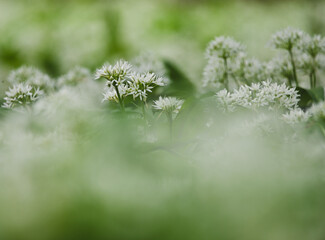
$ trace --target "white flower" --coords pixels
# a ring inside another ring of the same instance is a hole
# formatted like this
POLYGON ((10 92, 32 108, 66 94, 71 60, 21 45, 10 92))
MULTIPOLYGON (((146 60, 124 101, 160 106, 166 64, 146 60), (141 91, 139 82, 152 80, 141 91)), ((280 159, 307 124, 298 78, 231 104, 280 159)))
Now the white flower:
POLYGON ((206 50, 206 55, 208 59, 211 57, 216 56, 223 59, 233 58, 237 56, 240 52, 242 52, 244 48, 240 43, 236 42, 233 38, 222 36, 221 37, 217 37, 212 41, 209 44, 206 50))
POLYGON ((301 40, 298 45, 298 48, 305 53, 307 53, 310 57, 315 58, 319 54, 325 54, 325 38, 323 38, 319 35, 316 35, 312 37, 306 34, 301 40))
POLYGON ((6 94, 5 99, 4 97, 5 102, 2 107, 7 108, 13 108, 17 106, 23 106, 31 104, 31 103, 36 101, 38 98, 44 94, 44 92, 38 88, 33 87, 30 85, 29 85, 21 83, 15 85, 6 92, 6 94))
POLYGON ((282 115, 282 119, 287 123, 291 125, 297 124, 298 123, 307 122, 311 116, 309 112, 305 112, 301 109, 300 108, 296 108, 294 109, 293 109, 289 112, 282 115))
POLYGON ((230 111, 231 112, 235 110, 234 102, 233 97, 230 92, 227 91, 229 90, 224 89, 216 93, 217 98, 217 102, 220 104, 218 105, 222 110, 226 111, 230 111))
POLYGON ((132 95, 134 99, 138 97, 140 98, 140 100, 146 101, 148 93, 152 92, 152 89, 156 86, 164 86, 165 84, 162 78, 157 76, 153 73, 147 73, 145 74, 136 74, 130 77, 130 79, 128 82, 129 86, 128 91, 130 95, 132 95))
POLYGON ((262 63, 256 59, 248 59, 245 55, 238 58, 231 67, 235 77, 241 82, 246 83, 251 83, 264 81, 270 77, 270 74, 268 73, 266 64, 262 63))
POLYGON ((304 33, 302 31, 289 27, 285 29, 276 33, 272 36, 271 44, 274 48, 279 49, 283 49, 291 51, 297 44, 300 39, 304 36, 304 33))
POLYGON ((111 85, 116 86, 121 85, 119 84, 123 83, 128 80, 133 73, 132 71, 132 67, 127 61, 121 60, 114 65, 115 66, 106 64, 101 68, 96 70, 95 79, 104 78, 107 80, 107 86, 110 87, 111 85))
POLYGON ((60 77, 57 82, 58 86, 62 87, 66 85, 76 85, 82 82, 85 82, 91 79, 91 74, 89 70, 85 68, 78 66, 76 66, 76 67, 72 69, 66 74, 60 77))
POLYGON ((166 77, 166 72, 167 72, 164 64, 163 61, 158 58, 154 53, 148 51, 143 53, 132 61, 134 67, 133 67, 135 71, 143 74, 146 73, 153 73, 162 78, 163 81, 166 86, 170 81, 170 79, 166 77))
POLYGON ((271 72, 270 76, 274 81, 283 82, 287 81, 290 84, 293 79, 294 79, 292 63, 291 62, 286 55, 282 55, 281 57, 274 58, 273 60, 269 62, 269 69, 270 67, 272 74, 271 72))
MULTIPOLYGON (((106 87, 106 89, 104 93, 103 92, 103 97, 102 101, 112 101, 119 102, 119 100, 115 87, 111 86, 110 87, 106 87)), ((122 84, 117 87, 119 92, 119 94, 121 98, 125 98, 128 94, 128 89, 126 85, 122 84)))
POLYGON ((252 84, 252 86, 247 85, 243 85, 238 89, 231 93, 226 90, 219 91, 217 94, 217 101, 222 109, 227 111, 231 111, 235 110, 235 107, 242 107, 250 109, 256 109, 260 107, 268 107, 269 110, 271 110, 275 107, 290 110, 296 107, 299 100, 297 91, 293 88, 289 88, 284 84, 280 85, 276 83, 272 83, 269 81, 265 81, 261 83, 252 84))
POLYGON ((161 98, 163 97, 158 97, 160 98, 156 101, 154 101, 154 103, 153 107, 156 109, 161 110, 167 113, 174 113, 178 114, 184 102, 183 100, 180 100, 174 97, 167 97, 161 98))
POLYGON ((308 109, 308 113, 316 120, 325 119, 325 103, 324 101, 316 104, 314 104, 308 109))
POLYGON ((33 67, 21 66, 23 67, 18 68, 18 69, 11 72, 8 78, 8 82, 12 85, 22 83, 30 85, 34 87, 38 87, 43 90, 45 91, 52 90, 54 87, 54 81, 47 75, 43 73, 37 69, 33 67))
POLYGON ((225 74, 225 68, 223 60, 218 58, 210 58, 208 61, 208 63, 204 70, 203 75, 203 87, 208 87, 219 88, 222 84, 223 79, 225 74))

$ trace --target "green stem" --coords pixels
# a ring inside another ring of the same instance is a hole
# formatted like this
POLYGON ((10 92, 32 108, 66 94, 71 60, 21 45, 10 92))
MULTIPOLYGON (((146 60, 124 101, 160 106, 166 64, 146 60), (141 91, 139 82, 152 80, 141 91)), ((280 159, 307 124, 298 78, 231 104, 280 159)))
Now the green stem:
POLYGON ((310 72, 309 76, 310 80, 310 88, 312 89, 314 84, 313 81, 314 81, 313 76, 313 72, 314 71, 310 72))
POLYGON ((114 87, 116 91, 118 98, 119 102, 122 112, 124 112, 125 111, 124 106, 124 104, 119 92, 118 88, 115 84, 114 87))
POLYGON ((228 87, 229 89, 228 74, 228 67, 227 58, 225 57, 224 58, 223 57, 225 70, 224 75, 224 84, 226 89, 229 90, 228 87))
POLYGON ((293 70, 293 74, 296 86, 297 87, 299 87, 297 74, 296 69, 295 61, 294 60, 293 56, 292 49, 289 49, 289 52, 292 66, 293 70))
POLYGON ((313 86, 315 89, 317 81, 316 66, 316 61, 314 56, 313 61, 313 86))
POLYGON ((289 87, 292 87, 292 84, 291 77, 287 77, 288 81, 288 83, 289 87))

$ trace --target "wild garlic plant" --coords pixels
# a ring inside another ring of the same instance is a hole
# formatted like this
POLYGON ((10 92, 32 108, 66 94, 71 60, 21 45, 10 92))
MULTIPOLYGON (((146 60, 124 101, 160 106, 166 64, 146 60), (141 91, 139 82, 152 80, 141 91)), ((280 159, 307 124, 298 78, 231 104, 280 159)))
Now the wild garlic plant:
POLYGON ((220 36, 222 37, 217 37, 212 41, 209 44, 206 50, 206 59, 208 60, 208 64, 205 69, 204 74, 204 85, 207 86, 211 82, 214 84, 220 84, 229 90, 229 84, 230 76, 232 72, 231 70, 231 66, 238 56, 243 53, 244 47, 239 43, 232 38, 228 37, 220 36))
POLYGON ((229 91, 231 86, 239 87, 243 84, 250 84, 263 81, 271 77, 272 72, 270 66, 266 63, 261 62, 254 58, 249 58, 245 51, 245 47, 231 38, 222 36, 217 38, 211 42, 209 44, 206 51, 206 57, 208 62, 203 73, 203 86, 206 88, 220 89, 225 88, 229 91))
MULTIPOLYGON (((303 36, 305 34, 300 30, 295 29, 293 28, 289 27, 285 29, 274 34, 271 41, 271 45, 276 49, 281 49, 287 51, 289 55, 292 66, 293 78, 296 86, 299 87, 296 64, 294 57, 294 51, 297 47, 299 42, 303 36)), ((292 86, 292 82, 290 78, 289 81, 289 86, 292 86)))
POLYGON ((181 109, 184 102, 183 100, 178 99, 174 97, 159 97, 159 99, 155 101, 154 100, 153 108, 154 108, 166 114, 167 119, 169 123, 170 136, 172 140, 173 134, 173 121, 176 117, 181 109))
POLYGON ((126 61, 120 60, 114 65, 106 64, 101 68, 96 71, 96 79, 102 78, 106 78, 106 92, 105 90, 103 101, 114 101, 119 103, 122 111, 125 109, 124 102, 128 96, 132 96, 134 100, 138 98, 145 105, 149 93, 151 93, 153 88, 159 86, 164 86, 165 84, 162 77, 157 76, 155 73, 145 72, 147 73, 140 73, 135 71, 132 65, 131 65, 126 61))
POLYGON ((321 68, 322 63, 321 65, 322 58, 321 60, 320 56, 325 54, 325 38, 324 38, 319 35, 311 36, 307 34, 304 34, 303 38, 301 40, 298 45, 298 49, 302 52, 302 55, 300 59, 300 68, 309 76, 310 82, 310 86, 311 88, 315 88, 317 84, 317 69, 321 68))

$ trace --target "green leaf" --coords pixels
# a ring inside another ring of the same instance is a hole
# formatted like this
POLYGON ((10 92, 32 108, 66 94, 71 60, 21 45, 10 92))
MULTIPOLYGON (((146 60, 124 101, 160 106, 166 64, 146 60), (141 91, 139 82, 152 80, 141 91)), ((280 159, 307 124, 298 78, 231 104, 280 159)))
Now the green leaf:
POLYGON ((321 87, 316 88, 312 89, 306 89, 298 87, 297 89, 298 93, 300 96, 300 100, 298 104, 300 108, 305 109, 309 107, 314 103, 321 102, 319 101, 324 101, 324 89, 321 87))
POLYGON ((180 70, 174 64, 167 60, 166 61, 165 59, 164 64, 167 70, 167 73, 171 81, 171 82, 166 88, 163 94, 177 96, 182 98, 186 98, 190 96, 193 96, 196 90, 196 89, 194 85, 184 73, 180 70))

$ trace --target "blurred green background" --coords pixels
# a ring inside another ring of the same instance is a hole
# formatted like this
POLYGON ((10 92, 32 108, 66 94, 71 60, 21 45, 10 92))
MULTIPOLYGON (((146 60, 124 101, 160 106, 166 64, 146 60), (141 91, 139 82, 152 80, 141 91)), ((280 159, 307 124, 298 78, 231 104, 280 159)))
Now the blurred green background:
POLYGON ((204 58, 203 52, 207 44, 215 35, 228 35, 232 36, 246 45, 250 55, 265 59, 272 55, 272 51, 265 48, 270 37, 275 31, 288 26, 297 27, 312 33, 323 33, 325 21, 322 14, 325 8, 324 0, 280 0, 276 1, 268 0, 230 0, 226 1, 218 0, 98 0, 0 0, 0 78, 4 81, 9 71, 22 65, 32 65, 40 68, 53 76, 57 76, 63 73, 75 65, 82 65, 93 70, 104 62, 114 60, 122 57, 127 59, 135 56, 144 51, 152 51, 165 58, 173 61, 195 81, 200 79, 204 58))

